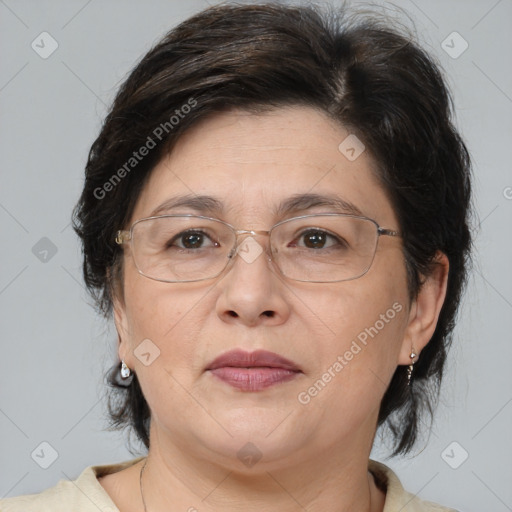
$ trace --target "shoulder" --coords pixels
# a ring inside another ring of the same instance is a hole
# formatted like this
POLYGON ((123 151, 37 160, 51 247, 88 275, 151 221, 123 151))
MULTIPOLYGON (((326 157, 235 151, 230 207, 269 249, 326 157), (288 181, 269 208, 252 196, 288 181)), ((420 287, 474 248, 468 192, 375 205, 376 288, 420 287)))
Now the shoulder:
POLYGON ((454 509, 442 506, 438 504, 422 500, 405 490, 397 476, 391 469, 382 463, 370 460, 369 465, 369 470, 373 475, 378 486, 382 488, 386 493, 386 497, 385 506, 383 512, 394 512, 398 510, 402 512, 458 512, 454 509))
POLYGON ((0 512, 67 512, 71 511, 76 512, 118 512, 117 508, 99 482, 97 477, 120 471, 136 463, 143 458, 139 458, 115 464, 99 466, 88 466, 75 481, 61 480, 54 486, 40 493, 2 499, 0 501, 0 512))

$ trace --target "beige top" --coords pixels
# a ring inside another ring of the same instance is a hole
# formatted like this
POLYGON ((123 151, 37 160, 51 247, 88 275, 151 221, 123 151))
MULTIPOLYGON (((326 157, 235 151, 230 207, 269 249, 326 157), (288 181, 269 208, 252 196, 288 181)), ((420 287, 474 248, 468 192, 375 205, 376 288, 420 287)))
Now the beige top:
MULTIPOLYGON (((96 478, 120 471, 140 461, 143 457, 134 459, 117 464, 87 467, 74 482, 62 480, 55 486, 40 493, 22 496, 0 500, 0 512, 120 512, 100 483, 96 478)), ((456 512, 455 510, 421 500, 404 490, 396 474, 384 464, 370 460, 369 469, 374 476, 377 484, 387 491, 384 512, 456 512)))

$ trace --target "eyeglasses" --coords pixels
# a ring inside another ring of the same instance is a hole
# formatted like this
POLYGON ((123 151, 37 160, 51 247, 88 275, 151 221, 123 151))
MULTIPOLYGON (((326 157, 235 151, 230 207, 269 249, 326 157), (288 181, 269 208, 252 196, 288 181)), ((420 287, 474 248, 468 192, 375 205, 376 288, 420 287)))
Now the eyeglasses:
POLYGON ((217 277, 234 261, 234 257, 238 254, 249 264, 265 251, 253 236, 268 235, 270 252, 266 254, 283 276, 296 281, 324 283, 356 279, 367 273, 372 264, 377 248, 378 240, 381 235, 400 237, 398 231, 381 228, 374 220, 364 217, 345 214, 326 213, 299 216, 279 222, 268 231, 238 230, 226 222, 210 217, 191 215, 161 215, 137 220, 128 231, 118 230, 115 242, 120 245, 129 243, 136 268, 140 274, 154 280, 171 283, 203 281, 217 277), (240 243, 238 237, 242 235, 251 235, 240 243))

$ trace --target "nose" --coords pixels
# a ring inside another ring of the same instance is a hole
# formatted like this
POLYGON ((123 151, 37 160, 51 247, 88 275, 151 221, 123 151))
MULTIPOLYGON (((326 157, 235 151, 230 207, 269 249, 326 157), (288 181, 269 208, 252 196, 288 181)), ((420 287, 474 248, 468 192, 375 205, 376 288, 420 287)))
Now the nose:
POLYGON ((218 284, 221 290, 216 305, 216 312, 224 322, 241 324, 252 327, 259 325, 279 325, 286 321, 290 313, 290 308, 285 297, 286 286, 275 268, 264 246, 256 240, 256 236, 249 236, 239 243, 234 262, 218 284))

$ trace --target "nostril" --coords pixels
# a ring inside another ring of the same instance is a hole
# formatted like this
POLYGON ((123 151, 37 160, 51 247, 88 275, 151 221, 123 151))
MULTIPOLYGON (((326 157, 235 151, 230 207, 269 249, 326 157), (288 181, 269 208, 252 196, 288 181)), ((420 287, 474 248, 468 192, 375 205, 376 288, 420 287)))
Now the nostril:
POLYGON ((238 315, 235 311, 231 310, 229 311, 228 312, 228 313, 230 316, 235 318, 239 316, 238 315))
POLYGON ((263 314, 268 317, 274 317, 275 313, 274 311, 266 310, 268 311, 264 311, 263 314))

